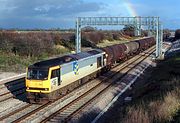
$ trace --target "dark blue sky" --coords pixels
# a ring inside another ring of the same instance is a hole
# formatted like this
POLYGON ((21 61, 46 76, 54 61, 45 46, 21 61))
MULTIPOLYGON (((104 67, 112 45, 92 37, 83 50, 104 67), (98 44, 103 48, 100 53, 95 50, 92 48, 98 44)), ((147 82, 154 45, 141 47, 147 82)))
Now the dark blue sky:
POLYGON ((180 5, 180 0, 0 0, 0 28, 30 28, 28 29, 36 28, 75 28, 75 21, 76 17, 81 16, 132 16, 136 15, 141 16, 160 16, 164 26, 164 28, 168 28, 175 29, 180 28, 180 13, 179 9, 180 5))

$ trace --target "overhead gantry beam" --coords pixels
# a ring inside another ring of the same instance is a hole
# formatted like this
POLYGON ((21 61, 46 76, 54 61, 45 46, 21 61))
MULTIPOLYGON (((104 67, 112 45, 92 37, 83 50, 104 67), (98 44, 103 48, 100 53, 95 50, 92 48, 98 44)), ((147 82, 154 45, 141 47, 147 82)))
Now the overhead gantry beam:
POLYGON ((161 46, 162 48, 162 29, 161 25, 159 21, 159 17, 142 17, 139 16, 135 17, 78 17, 76 23, 76 51, 77 53, 81 52, 81 28, 84 26, 97 26, 114 25, 134 25, 135 29, 135 35, 137 36, 141 35, 141 30, 142 26, 148 26, 148 34, 149 36, 152 35, 156 37, 156 57, 160 57, 162 53, 161 46))

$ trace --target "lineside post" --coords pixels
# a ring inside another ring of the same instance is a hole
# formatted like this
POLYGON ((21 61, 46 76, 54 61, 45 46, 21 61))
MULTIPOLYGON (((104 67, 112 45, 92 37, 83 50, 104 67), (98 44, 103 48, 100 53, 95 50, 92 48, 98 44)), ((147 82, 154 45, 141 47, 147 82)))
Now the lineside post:
POLYGON ((156 24, 156 57, 157 59, 161 59, 162 57, 162 47, 163 33, 163 27, 159 20, 159 17, 157 17, 156 24))
POLYGON ((78 18, 77 17, 76 26, 76 53, 80 53, 81 51, 81 26, 79 21, 81 20, 78 18))
POLYGON ((159 18, 157 16, 156 25, 156 58, 159 58, 159 18))

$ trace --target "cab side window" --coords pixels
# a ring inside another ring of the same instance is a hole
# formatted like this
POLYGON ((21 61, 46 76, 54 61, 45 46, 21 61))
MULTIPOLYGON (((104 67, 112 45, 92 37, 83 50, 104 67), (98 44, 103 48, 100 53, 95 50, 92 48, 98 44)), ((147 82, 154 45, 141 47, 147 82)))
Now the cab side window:
POLYGON ((103 58, 99 57, 97 59, 97 68, 102 67, 102 64, 101 59, 103 58))
POLYGON ((57 70, 52 70, 51 77, 51 79, 57 77, 58 77, 58 85, 60 85, 60 69, 55 69, 57 70))

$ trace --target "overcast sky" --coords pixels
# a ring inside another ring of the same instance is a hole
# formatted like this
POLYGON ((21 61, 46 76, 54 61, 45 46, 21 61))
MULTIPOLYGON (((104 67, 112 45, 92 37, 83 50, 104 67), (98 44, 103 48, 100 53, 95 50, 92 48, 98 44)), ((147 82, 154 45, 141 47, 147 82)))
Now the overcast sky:
POLYGON ((139 16, 160 16, 164 26, 164 28, 168 28, 175 29, 180 28, 180 0, 0 0, 0 28, 26 28, 30 29, 37 28, 75 28, 75 21, 76 17, 81 16, 81 17, 86 16, 132 16, 132 13, 136 13, 139 16), (128 9, 126 4, 131 5, 130 9, 128 9))

